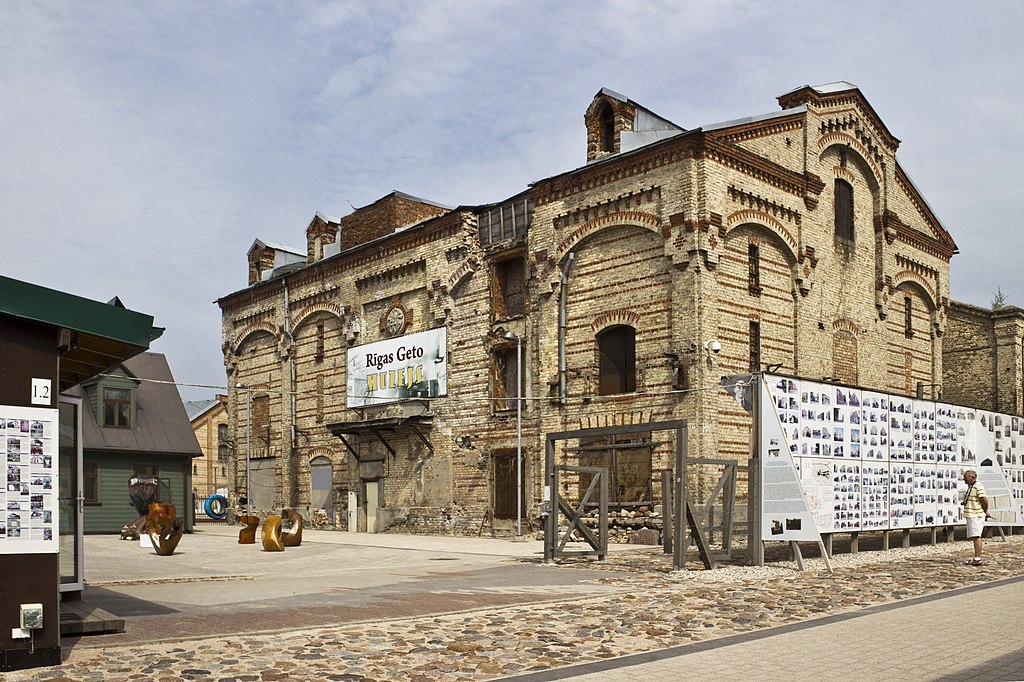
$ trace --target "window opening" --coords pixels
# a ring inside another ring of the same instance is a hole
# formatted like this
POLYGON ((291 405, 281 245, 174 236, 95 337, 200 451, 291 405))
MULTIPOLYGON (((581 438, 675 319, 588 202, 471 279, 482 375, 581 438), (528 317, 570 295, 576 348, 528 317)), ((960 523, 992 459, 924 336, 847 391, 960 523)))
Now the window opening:
POLYGON ((835 238, 850 242, 854 241, 853 187, 844 180, 836 179, 834 190, 835 218, 835 238))
POLYGON ((319 363, 323 361, 325 356, 325 333, 324 324, 321 322, 316 325, 316 348, 314 358, 315 362, 319 363))
POLYGON ((103 392, 103 403, 104 425, 108 427, 131 428, 131 389, 105 388, 103 392))
POLYGON ((493 272, 492 304, 495 316, 498 319, 520 316, 525 313, 525 274, 524 261, 522 257, 516 257, 494 263, 493 272))
POLYGON ((754 296, 760 296, 762 290, 760 280, 760 264, 759 247, 753 243, 748 244, 748 289, 750 294, 754 296))
POLYGON ((906 339, 913 338, 914 334, 913 325, 913 320, 912 299, 908 296, 904 298, 904 331, 906 339))
POLYGON ((516 409, 516 399, 519 390, 516 361, 517 346, 494 349, 493 358, 493 365, 494 411, 516 409))
POLYGON ((636 333, 633 327, 623 325, 607 329, 598 335, 599 357, 599 395, 636 392, 635 351, 636 333))
POLYGON ((599 117, 600 128, 601 148, 601 152, 614 152, 615 148, 615 131, 614 114, 609 106, 606 103, 602 108, 599 117))

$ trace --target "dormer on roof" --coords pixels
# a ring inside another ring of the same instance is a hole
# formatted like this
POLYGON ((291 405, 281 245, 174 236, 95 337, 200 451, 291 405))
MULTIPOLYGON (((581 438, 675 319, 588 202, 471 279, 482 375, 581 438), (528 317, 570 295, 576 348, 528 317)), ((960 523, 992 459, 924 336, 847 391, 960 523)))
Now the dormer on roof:
POLYGON ((585 115, 585 123, 587 130, 587 161, 591 162, 622 152, 627 152, 682 133, 686 130, 655 114, 648 109, 607 88, 602 88, 595 96, 585 115))
POLYGON ((336 243, 340 227, 340 218, 317 212, 306 228, 307 246, 307 262, 311 264, 325 257, 325 246, 336 243))
POLYGON ((298 267, 306 264, 307 254, 302 250, 263 240, 257 239, 248 251, 249 275, 248 281, 250 286, 270 279, 274 273, 284 266, 298 267))
POLYGON ((452 208, 397 191, 393 191, 387 195, 367 206, 358 209, 340 219, 340 250, 346 250, 449 212, 452 208))

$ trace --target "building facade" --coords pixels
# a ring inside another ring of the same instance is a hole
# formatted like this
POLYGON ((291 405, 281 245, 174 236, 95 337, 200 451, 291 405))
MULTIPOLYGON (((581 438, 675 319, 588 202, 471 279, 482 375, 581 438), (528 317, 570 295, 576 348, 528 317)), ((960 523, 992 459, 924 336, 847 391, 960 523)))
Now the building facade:
MULTIPOLYGON (((751 421, 720 388, 721 376, 768 368, 781 373, 910 394, 922 382, 931 394, 942 378, 942 343, 949 305, 949 262, 957 247, 896 160, 897 141, 854 85, 803 87, 779 97, 780 112, 687 130, 610 90, 600 90, 585 113, 587 165, 530 185, 523 193, 493 205, 449 208, 397 193, 339 219, 317 213, 307 228, 306 252, 258 240, 251 249, 249 287, 221 299, 231 437, 250 446, 234 467, 236 491, 246 490, 258 510, 293 505, 328 509, 338 527, 375 531, 398 527, 436 532, 507 532, 523 513, 529 529, 544 498, 544 434, 593 426, 687 419, 690 456, 747 459, 751 421), (430 384, 416 373, 419 361, 391 366, 390 338, 400 354, 420 347, 404 338, 444 330, 444 386, 430 384), (373 391, 405 383, 390 399, 371 399, 373 391)), ((580 443, 574 461, 608 467, 613 505, 649 505, 660 498, 660 472, 669 467, 675 445, 652 434, 625 442, 580 443)), ((698 496, 712 485, 699 471, 691 482, 698 496)), ((587 482, 567 479, 567 494, 587 482)))
POLYGON ((990 309, 953 301, 949 307, 949 331, 943 343, 943 396, 947 401, 997 412, 1024 415, 1024 309, 1008 305, 990 309))
POLYGON ((235 445, 229 434, 227 403, 227 395, 217 395, 213 399, 201 401, 184 401, 185 409, 202 452, 202 456, 194 458, 192 462, 193 473, 192 480, 193 490, 197 498, 207 497, 228 488, 228 467, 235 460, 232 451, 235 445))

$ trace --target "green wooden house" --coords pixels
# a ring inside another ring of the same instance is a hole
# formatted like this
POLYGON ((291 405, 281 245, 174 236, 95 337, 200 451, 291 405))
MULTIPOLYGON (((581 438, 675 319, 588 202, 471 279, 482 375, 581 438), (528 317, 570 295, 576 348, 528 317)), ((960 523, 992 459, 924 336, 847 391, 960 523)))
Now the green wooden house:
POLYGON ((165 357, 160 353, 145 352, 77 385, 65 393, 82 398, 84 533, 119 533, 124 525, 138 517, 129 497, 129 483, 132 478, 154 476, 159 479, 158 501, 176 505, 177 516, 186 518, 186 532, 192 532, 194 520, 192 475, 192 459, 202 454, 165 357))

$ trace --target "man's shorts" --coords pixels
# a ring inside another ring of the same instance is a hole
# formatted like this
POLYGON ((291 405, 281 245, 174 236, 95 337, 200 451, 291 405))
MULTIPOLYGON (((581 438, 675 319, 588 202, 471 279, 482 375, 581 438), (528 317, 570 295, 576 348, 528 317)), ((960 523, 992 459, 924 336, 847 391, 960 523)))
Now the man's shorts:
POLYGON ((984 517, 966 517, 967 537, 970 539, 981 537, 984 527, 984 517))

